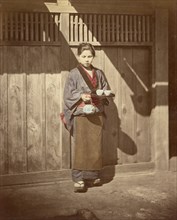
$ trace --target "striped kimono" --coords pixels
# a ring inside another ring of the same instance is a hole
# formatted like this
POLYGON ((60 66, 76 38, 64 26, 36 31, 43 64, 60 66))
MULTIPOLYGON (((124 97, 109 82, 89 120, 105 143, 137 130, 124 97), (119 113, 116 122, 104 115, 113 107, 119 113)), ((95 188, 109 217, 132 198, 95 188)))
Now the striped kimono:
POLYGON ((92 67, 93 74, 93 78, 91 78, 84 68, 81 65, 71 70, 66 81, 64 92, 64 112, 66 124, 68 130, 73 130, 74 140, 73 160, 72 167, 73 180, 77 181, 85 179, 93 179, 97 178, 97 173, 102 167, 102 136, 103 120, 104 104, 103 100, 96 98, 92 98, 92 103, 95 108, 95 114, 85 114, 83 110, 85 103, 81 99, 81 93, 95 93, 95 89, 107 89, 108 85, 104 75, 102 71, 96 68, 92 67), (93 86, 93 90, 91 90, 81 74, 85 73, 93 86))

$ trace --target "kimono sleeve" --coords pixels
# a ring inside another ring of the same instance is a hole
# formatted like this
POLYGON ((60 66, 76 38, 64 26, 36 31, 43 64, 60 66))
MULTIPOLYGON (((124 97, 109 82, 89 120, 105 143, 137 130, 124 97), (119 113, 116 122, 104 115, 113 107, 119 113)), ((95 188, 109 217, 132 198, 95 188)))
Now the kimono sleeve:
POLYGON ((100 74, 101 86, 103 90, 109 89, 108 88, 108 83, 103 72, 101 71, 100 70, 101 76, 100 74))
POLYGON ((77 87, 77 77, 74 73, 70 72, 66 81, 64 91, 64 102, 68 109, 72 110, 77 104, 80 100, 81 95, 82 91, 80 91, 77 87))

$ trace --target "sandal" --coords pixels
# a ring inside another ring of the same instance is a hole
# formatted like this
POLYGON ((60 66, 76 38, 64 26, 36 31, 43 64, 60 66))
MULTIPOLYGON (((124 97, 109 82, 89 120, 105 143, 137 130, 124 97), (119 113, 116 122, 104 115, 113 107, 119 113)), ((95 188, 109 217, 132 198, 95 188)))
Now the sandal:
POLYGON ((86 183, 88 187, 101 186, 102 185, 101 181, 102 180, 98 178, 96 179, 90 180, 92 179, 86 180, 86 183))
POLYGON ((101 186, 101 179, 98 178, 93 181, 93 186, 101 186))
POLYGON ((86 190, 84 181, 77 181, 79 182, 75 182, 74 185, 74 192, 85 192, 86 190))

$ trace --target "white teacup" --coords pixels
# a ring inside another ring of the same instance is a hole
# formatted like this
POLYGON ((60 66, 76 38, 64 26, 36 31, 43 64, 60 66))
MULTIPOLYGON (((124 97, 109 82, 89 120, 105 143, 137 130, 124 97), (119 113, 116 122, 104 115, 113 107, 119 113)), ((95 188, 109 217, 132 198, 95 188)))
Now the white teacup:
POLYGON ((91 104, 86 104, 83 108, 83 112, 87 114, 91 114, 95 112, 95 107, 91 104))
POLYGON ((104 90, 104 94, 107 96, 109 96, 111 94, 111 90, 104 90))
POLYGON ((103 90, 101 89, 97 89, 96 92, 97 95, 100 96, 103 94, 103 90))

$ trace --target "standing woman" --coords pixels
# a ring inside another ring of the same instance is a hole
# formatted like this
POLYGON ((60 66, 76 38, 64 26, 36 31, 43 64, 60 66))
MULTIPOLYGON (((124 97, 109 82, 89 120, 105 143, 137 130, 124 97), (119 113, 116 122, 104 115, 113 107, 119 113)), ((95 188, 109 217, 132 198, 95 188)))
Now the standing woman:
POLYGON ((96 95, 96 90, 101 89, 106 90, 108 86, 106 80, 102 71, 92 66, 92 62, 95 56, 95 52, 94 48, 91 44, 87 43, 81 43, 78 47, 78 61, 79 63, 77 67, 71 70, 66 81, 64 92, 64 114, 65 118, 66 126, 69 131, 73 131, 74 139, 74 157, 72 167, 72 177, 74 184, 74 188, 75 192, 84 191, 86 190, 86 181, 92 182, 92 185, 97 185, 101 184, 101 180, 99 174, 102 167, 102 136, 103 120, 104 104, 107 104, 105 99, 102 99, 96 95))

